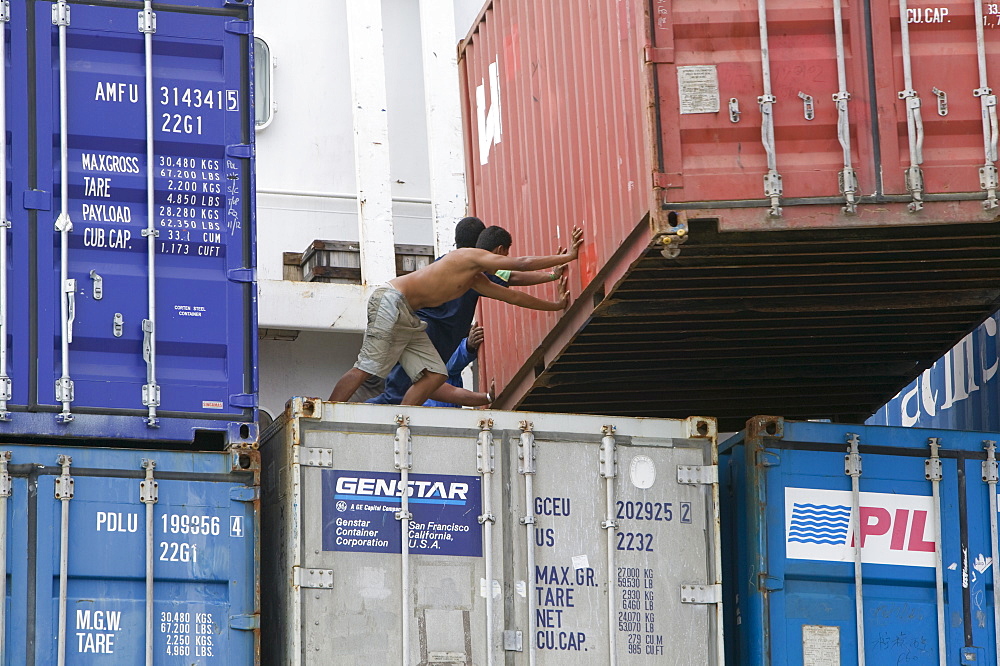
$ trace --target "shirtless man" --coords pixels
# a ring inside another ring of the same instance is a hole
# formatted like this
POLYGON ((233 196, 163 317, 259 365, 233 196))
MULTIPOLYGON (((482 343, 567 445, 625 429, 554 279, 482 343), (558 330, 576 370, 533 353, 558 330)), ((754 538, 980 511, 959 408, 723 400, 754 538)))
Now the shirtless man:
POLYGON ((402 405, 422 405, 429 397, 446 402, 451 402, 449 393, 436 394, 447 378, 447 368, 424 331, 426 324, 418 319, 414 313, 418 309, 437 306, 456 298, 471 288, 484 296, 529 309, 556 311, 566 308, 569 297, 565 291, 559 301, 546 301, 521 292, 504 288, 490 281, 483 273, 501 270, 534 271, 556 267, 577 259, 583 239, 582 230, 574 227, 570 252, 538 257, 508 257, 477 248, 463 248, 452 251, 439 260, 412 273, 395 278, 386 285, 375 290, 368 302, 368 324, 358 362, 337 383, 329 399, 338 402, 347 401, 362 383, 372 375, 384 377, 398 360, 414 382, 403 398, 402 405))

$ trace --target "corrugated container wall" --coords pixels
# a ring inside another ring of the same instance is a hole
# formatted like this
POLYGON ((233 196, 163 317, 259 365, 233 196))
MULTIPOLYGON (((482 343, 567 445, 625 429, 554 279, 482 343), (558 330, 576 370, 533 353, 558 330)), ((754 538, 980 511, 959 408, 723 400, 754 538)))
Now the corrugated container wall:
POLYGON ((1000 623, 997 580, 1000 569, 996 525, 996 434, 987 433, 794 422, 764 415, 749 420, 746 430, 720 445, 720 480, 723 495, 724 595, 726 613, 727 663, 751 666, 827 664, 996 664, 1000 623))
POLYGON ((82 448, 70 446, 0 446, 0 579, 6 612, 0 616, 0 662, 6 666, 30 666, 103 664, 121 666, 149 663, 165 666, 247 666, 259 663, 259 485, 259 455, 256 451, 224 452, 139 451, 126 448, 82 448))
POLYGON ((882 425, 1000 432, 1000 379, 998 375, 1000 352, 1000 314, 994 314, 931 367, 923 372, 920 378, 903 389, 867 422, 871 425, 882 425))
POLYGON ((192 442, 209 447, 254 441, 256 397, 256 295, 254 287, 252 38, 250 1, 196 0, 155 5, 153 15, 145 16, 142 2, 36 2, 12 0, 4 27, 6 73, 0 101, 6 112, 3 213, 10 226, 0 227, 0 292, 0 434, 192 442))
POLYGON ((714 477, 716 428, 712 419, 694 417, 680 421, 323 403, 315 399, 293 398, 283 415, 262 435, 264 486, 263 618, 265 663, 304 666, 414 663, 553 665, 602 664, 718 664, 722 650, 718 533, 718 479, 714 477))
POLYGON ((896 1, 845 2, 642 0, 539 3, 522 0, 492 0, 460 48, 472 213, 513 232, 513 254, 548 254, 567 242, 573 225, 584 227, 587 241, 568 281, 575 300, 566 314, 517 312, 492 302, 483 306, 487 335, 482 378, 503 387, 498 406, 669 417, 704 409, 735 429, 751 415, 776 410, 789 416, 864 419, 1000 305, 1000 212, 996 199, 996 101, 988 84, 1000 74, 999 12, 976 17, 978 4, 950 0, 901 12, 896 1), (977 50, 977 26, 986 28, 977 50))

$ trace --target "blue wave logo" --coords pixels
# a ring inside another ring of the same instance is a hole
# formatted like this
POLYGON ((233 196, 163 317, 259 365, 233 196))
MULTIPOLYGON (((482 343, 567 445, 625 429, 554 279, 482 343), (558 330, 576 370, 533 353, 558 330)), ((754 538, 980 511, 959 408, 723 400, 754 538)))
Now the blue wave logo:
POLYGON ((840 505, 826 505, 802 503, 794 503, 787 541, 791 542, 842 545, 846 544, 851 511, 851 507, 840 505))

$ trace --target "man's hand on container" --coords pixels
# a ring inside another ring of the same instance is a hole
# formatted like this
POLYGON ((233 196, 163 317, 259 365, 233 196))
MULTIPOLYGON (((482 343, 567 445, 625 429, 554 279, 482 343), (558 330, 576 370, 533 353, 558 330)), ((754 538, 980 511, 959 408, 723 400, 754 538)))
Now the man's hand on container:
POLYGON ((571 248, 569 253, 571 262, 579 257, 579 249, 583 242, 583 231, 580 227, 574 226, 572 233, 572 239, 571 248))
POLYGON ((476 323, 473 323, 467 338, 467 345, 470 351, 476 351, 481 345, 484 340, 484 328, 476 323))

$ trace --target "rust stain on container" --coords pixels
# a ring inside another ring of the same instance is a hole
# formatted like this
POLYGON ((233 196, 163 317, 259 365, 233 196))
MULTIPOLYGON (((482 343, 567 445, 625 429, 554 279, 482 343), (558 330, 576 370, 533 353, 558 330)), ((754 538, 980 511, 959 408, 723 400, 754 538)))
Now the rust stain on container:
MULTIPOLYGON (((871 413, 1000 305, 1000 208, 990 208, 989 95, 979 83, 974 3, 913 4, 901 23, 898 2, 873 0, 868 16, 863 2, 842 0, 839 21, 830 3, 770 0, 762 17, 756 3, 734 0, 636 0, 541 3, 524 0, 492 0, 460 47, 471 213, 512 231, 515 254, 547 254, 566 241, 574 224, 584 227, 587 245, 568 276, 574 303, 566 313, 527 312, 486 301, 481 318, 487 329, 481 376, 503 388, 497 407, 672 417, 698 410, 718 414, 726 425, 739 425, 753 414, 777 411, 793 418, 859 419, 871 413), (900 47, 903 29, 910 39, 909 58, 900 47)), ((986 7, 986 69, 1000 78, 1000 49, 992 38, 1000 22, 986 7)), ((553 284, 535 288, 542 297, 556 298, 553 284)))

